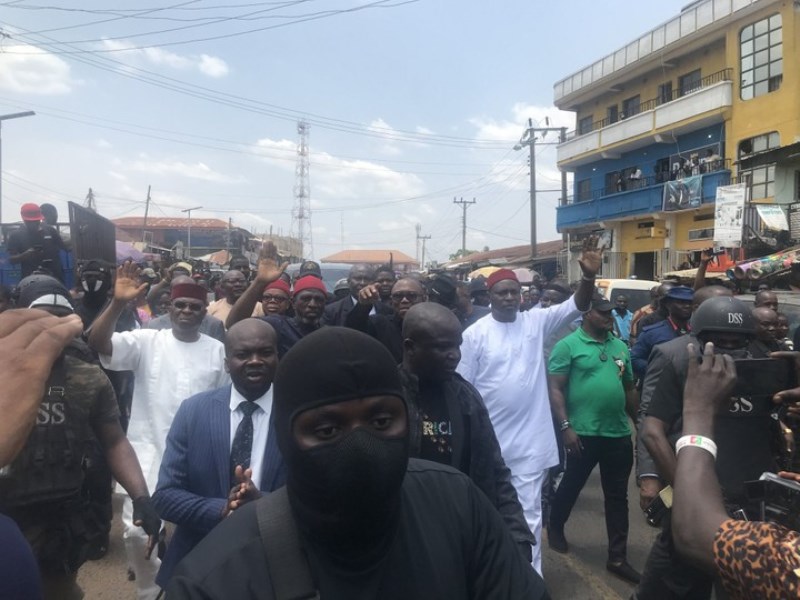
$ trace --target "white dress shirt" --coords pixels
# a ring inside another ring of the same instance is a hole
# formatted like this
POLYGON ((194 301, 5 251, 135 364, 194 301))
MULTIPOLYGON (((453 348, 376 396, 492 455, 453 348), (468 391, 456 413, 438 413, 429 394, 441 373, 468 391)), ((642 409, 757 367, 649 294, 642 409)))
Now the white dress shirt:
MULTIPOLYGON (((251 452, 250 468, 252 469, 252 480, 255 487, 260 488, 264 455, 266 448, 272 404, 272 385, 267 392, 259 398, 253 401, 259 408, 252 413, 253 429, 253 440, 251 452)), ((229 407, 231 412, 230 423, 230 440, 231 448, 238 427, 244 417, 244 413, 239 407, 242 402, 249 402, 236 390, 235 386, 231 386, 231 394, 229 407)))
POLYGON ((558 464, 558 451, 552 422, 543 352, 543 344, 548 336, 580 315, 572 297, 563 303, 546 308, 519 313, 515 321, 508 323, 498 321, 491 315, 484 316, 464 332, 461 348, 462 356, 457 371, 480 392, 492 422, 504 460, 512 473, 535 473, 558 464))

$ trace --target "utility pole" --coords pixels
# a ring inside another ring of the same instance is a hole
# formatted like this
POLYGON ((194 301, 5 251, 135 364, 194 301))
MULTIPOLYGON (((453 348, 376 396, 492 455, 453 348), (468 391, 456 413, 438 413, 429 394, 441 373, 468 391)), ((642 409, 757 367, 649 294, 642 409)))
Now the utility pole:
POLYGON ((146 205, 143 220, 142 242, 144 243, 145 241, 146 232, 149 209, 151 198, 151 187, 152 186, 148 185, 148 190, 146 200, 146 205))
POLYGON ((421 224, 417 223, 415 226, 416 236, 416 251, 415 258, 418 264, 420 264, 420 254, 421 224))
MULTIPOLYGON (((532 119, 528 118, 528 127, 522 136, 518 144, 514 146, 514 150, 521 150, 524 146, 528 146, 529 150, 530 178, 530 222, 531 256, 534 260, 537 255, 537 242, 536 181, 535 158, 535 146, 537 141, 542 141, 548 132, 558 132, 562 141, 565 141, 566 135, 565 128, 561 128, 549 127, 549 118, 545 117, 545 122, 547 126, 542 128, 538 127, 534 127, 532 119), (538 134, 542 134, 540 138, 535 137, 538 134)), ((562 193, 564 197, 562 201, 566 200, 566 174, 562 172, 562 193)))
POLYGON ((424 265, 426 249, 426 241, 431 238, 430 234, 425 236, 420 236, 419 238, 422 242, 422 250, 420 266, 420 270, 424 270, 424 265))
POLYGON ((466 240, 467 218, 467 210, 470 205, 476 204, 476 199, 474 198, 470 201, 465 201, 462 197, 459 201, 455 197, 452 203, 456 204, 460 204, 462 208, 462 257, 466 252, 466 240))
POLYGON ((191 215, 192 211, 202 209, 202 205, 194 207, 182 210, 181 212, 188 213, 187 239, 187 247, 186 256, 191 259, 191 215))

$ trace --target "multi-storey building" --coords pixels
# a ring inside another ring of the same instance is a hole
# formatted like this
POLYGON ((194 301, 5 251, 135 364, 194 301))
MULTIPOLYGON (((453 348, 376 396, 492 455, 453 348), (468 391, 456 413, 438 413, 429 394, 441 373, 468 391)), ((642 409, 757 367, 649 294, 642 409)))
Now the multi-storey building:
MULTIPOLYGON (((700 0, 685 7, 678 16, 644 34, 624 47, 554 84, 555 106, 576 113, 576 128, 558 148, 558 168, 574 173, 574 192, 558 210, 557 225, 575 247, 590 232, 601 230, 611 232, 612 245, 604 269, 605 276, 652 278, 685 265, 693 253, 713 244, 715 188, 734 182, 747 182, 752 203, 776 203, 784 205, 800 201, 800 2, 796 0, 700 0)), ((752 206, 747 209, 746 227, 762 227, 752 206)))

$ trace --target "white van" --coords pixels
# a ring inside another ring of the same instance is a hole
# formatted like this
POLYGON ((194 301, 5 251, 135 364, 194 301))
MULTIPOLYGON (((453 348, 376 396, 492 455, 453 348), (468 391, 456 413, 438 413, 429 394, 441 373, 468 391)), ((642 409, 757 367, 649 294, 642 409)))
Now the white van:
POLYGON ((597 279, 596 284, 598 290, 601 294, 612 302, 615 302, 617 296, 622 295, 626 296, 628 300, 628 310, 634 312, 651 301, 650 295, 650 291, 652 287, 660 285, 658 281, 633 279, 597 279))

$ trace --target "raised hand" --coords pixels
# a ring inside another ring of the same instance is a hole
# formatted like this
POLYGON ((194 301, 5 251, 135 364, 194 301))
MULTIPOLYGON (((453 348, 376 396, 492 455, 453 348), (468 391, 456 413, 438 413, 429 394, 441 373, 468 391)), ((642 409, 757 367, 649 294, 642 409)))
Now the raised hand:
POLYGON ((598 248, 599 237, 593 235, 585 239, 583 243, 582 254, 578 261, 583 273, 587 277, 595 277, 599 272, 602 266, 602 260, 603 248, 598 248))
POLYGON ((256 280, 261 284, 268 284, 279 279, 287 267, 289 262, 285 262, 279 265, 277 249, 273 242, 267 242, 262 247, 259 258, 256 280))
POLYGON ((736 383, 736 368, 732 358, 728 355, 722 354, 715 355, 713 344, 707 343, 703 349, 702 359, 698 361, 694 344, 689 343, 686 348, 689 356, 689 364, 684 393, 684 411, 703 411, 720 412, 730 403, 730 399, 736 383))
POLYGON ((128 302, 136 299, 139 295, 145 291, 147 287, 147 283, 140 283, 139 277, 140 269, 136 264, 128 260, 117 268, 116 279, 114 287, 114 299, 121 301, 128 302))

